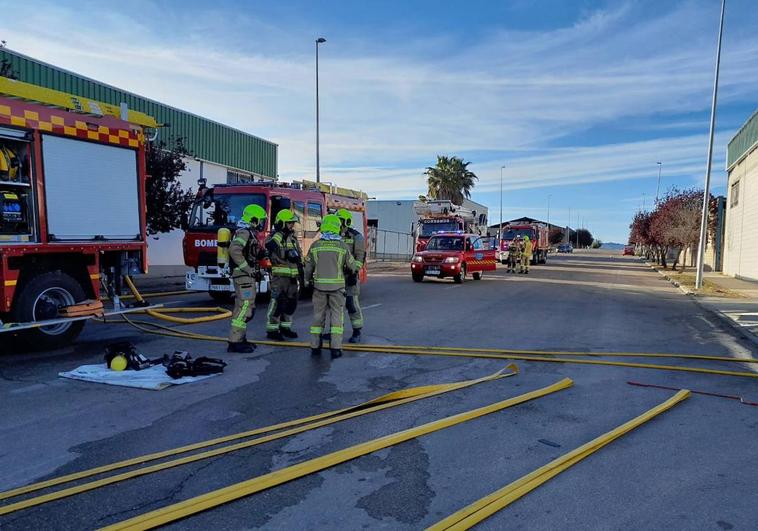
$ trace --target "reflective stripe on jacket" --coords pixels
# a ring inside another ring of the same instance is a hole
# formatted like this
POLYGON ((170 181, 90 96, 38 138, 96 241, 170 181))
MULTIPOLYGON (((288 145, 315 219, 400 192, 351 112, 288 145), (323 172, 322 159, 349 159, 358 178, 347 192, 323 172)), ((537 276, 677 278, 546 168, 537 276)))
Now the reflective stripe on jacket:
POLYGON ((298 268, 297 264, 287 260, 287 251, 296 250, 299 256, 302 256, 299 245, 293 232, 285 236, 282 231, 276 231, 270 236, 266 246, 269 252, 272 267, 271 271, 273 276, 288 277, 298 277, 298 268))
POLYGON ((315 288, 322 291, 336 291, 345 288, 345 271, 356 273, 359 268, 346 244, 340 239, 320 239, 313 243, 310 248, 305 263, 305 278, 307 282, 312 280, 315 288))

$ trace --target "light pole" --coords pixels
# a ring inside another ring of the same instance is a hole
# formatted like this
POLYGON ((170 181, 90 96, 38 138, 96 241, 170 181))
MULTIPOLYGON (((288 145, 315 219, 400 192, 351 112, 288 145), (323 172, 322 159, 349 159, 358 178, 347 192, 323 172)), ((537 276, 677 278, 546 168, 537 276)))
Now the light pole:
POLYGON ((658 176, 656 192, 656 196, 655 203, 657 206, 657 203, 658 205, 661 174, 662 162, 658 161, 660 162, 655 163, 658 165, 658 176))
POLYGON ((500 218, 498 233, 498 241, 502 239, 502 235, 503 213, 503 205, 502 201, 503 197, 503 173, 505 166, 503 165, 500 172, 500 211, 499 220, 500 218))
POLYGON ((719 75, 722 36, 725 8, 725 0, 722 0, 721 6, 720 21, 717 44, 711 112, 709 131, 709 140, 705 181, 702 210, 700 233, 697 258, 697 269, 696 274, 695 289, 701 289, 703 281, 703 271, 709 208, 711 171, 712 165, 712 157, 714 136, 716 115, 716 109, 719 75))
POLYGON ((548 231, 550 231, 550 203, 551 195, 553 194, 548 194, 547 205, 547 217, 548 231))
POLYGON ((316 64, 315 62, 316 88, 316 182, 320 184, 320 174, 319 129, 319 44, 325 43, 327 39, 320 37, 315 40, 315 56, 316 64))

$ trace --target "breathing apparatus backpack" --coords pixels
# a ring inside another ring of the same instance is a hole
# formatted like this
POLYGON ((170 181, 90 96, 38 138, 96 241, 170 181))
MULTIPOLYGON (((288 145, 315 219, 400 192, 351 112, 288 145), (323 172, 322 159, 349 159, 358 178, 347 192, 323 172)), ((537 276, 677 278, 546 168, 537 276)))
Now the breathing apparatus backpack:
POLYGON ((18 180, 21 166, 20 160, 14 150, 8 146, 0 145, 0 181, 14 181, 18 180))
POLYGON ((148 368, 160 362, 160 360, 150 360, 143 355, 137 352, 135 346, 128 342, 115 342, 107 345, 105 349, 105 360, 108 367, 112 370, 119 371, 128 370, 140 370, 148 368))

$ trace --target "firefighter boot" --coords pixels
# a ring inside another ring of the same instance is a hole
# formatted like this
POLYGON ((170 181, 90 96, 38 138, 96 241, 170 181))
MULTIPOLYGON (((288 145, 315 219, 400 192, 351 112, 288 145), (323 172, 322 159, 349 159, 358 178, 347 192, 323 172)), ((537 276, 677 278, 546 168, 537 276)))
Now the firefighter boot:
POLYGON ((356 328, 358 329, 354 329, 351 336, 348 340, 349 343, 353 343, 353 344, 362 342, 361 341, 361 328, 356 328))
POLYGON ((234 353, 252 353, 255 349, 255 345, 251 343, 247 343, 241 342, 235 343, 229 342, 228 345, 227 352, 234 353))
POLYGON ((321 354, 321 349, 320 347, 318 348, 311 348, 311 356, 320 356, 321 354))
POLYGON ((279 329, 274 331, 268 331, 266 337, 269 339, 277 341, 284 341, 284 337, 279 329))
POLYGON ((285 328, 281 328, 279 332, 284 338, 290 338, 295 339, 293 338, 298 338, 298 334, 290 329, 285 328))
POLYGON ((342 356, 342 350, 340 349, 331 349, 331 358, 334 359, 338 358, 342 356))

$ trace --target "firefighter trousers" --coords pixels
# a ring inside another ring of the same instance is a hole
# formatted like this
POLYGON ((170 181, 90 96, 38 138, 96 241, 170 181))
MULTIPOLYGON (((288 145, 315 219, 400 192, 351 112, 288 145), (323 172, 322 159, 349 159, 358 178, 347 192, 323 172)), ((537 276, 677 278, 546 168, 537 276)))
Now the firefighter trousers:
POLYGON ((531 260, 531 256, 526 255, 522 255, 521 257, 520 266, 520 270, 523 272, 528 272, 531 260))
POLYGON ((512 254, 509 254, 507 258, 507 272, 515 272, 519 259, 516 255, 512 254))
POLYGON ((360 330, 363 326, 363 316, 359 298, 360 294, 360 281, 354 285, 346 287, 346 307, 351 324, 353 330, 360 330))
POLYGON ((331 349, 342 349, 342 338, 344 331, 344 316, 346 297, 345 290, 325 291, 314 289, 312 298, 314 315, 312 326, 310 328, 311 337, 310 344, 311 348, 320 348, 321 344, 321 337, 328 317, 330 327, 328 331, 331 335, 330 344, 331 349))
POLYGON ((277 276, 273 276, 271 282, 271 297, 267 312, 267 316, 266 331, 273 332, 282 329, 291 329, 292 325, 292 317, 297 307, 298 297, 298 285, 296 277, 277 276))
POLYGON ((256 289, 255 280, 252 276, 246 275, 233 278, 235 292, 235 302, 231 320, 231 325, 229 337, 229 342, 234 343, 238 343, 244 340, 246 333, 247 323, 254 317, 256 289))

